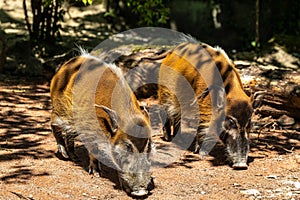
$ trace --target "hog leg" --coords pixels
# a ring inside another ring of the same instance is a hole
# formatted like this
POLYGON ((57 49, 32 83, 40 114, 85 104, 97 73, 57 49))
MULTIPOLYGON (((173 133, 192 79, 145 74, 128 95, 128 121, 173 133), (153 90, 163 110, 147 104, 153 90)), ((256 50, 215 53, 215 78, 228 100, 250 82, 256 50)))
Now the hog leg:
POLYGON ((75 161, 79 158, 75 155, 75 145, 74 143, 75 133, 71 132, 73 133, 68 132, 67 131, 65 140, 66 148, 66 149, 68 153, 70 158, 74 161, 75 161))
POLYGON ((181 129, 181 125, 180 120, 179 121, 175 121, 173 124, 173 137, 175 137, 178 133, 179 137, 181 133, 180 134, 181 129))
POLYGON ((66 149, 65 142, 64 138, 62 134, 62 128, 59 127, 59 126, 52 124, 51 123, 52 132, 55 138, 57 143, 58 151, 63 157, 68 159, 69 157, 69 156, 66 149))
POLYGON ((94 174, 94 172, 98 172, 101 177, 102 173, 101 168, 99 161, 91 154, 89 154, 89 168, 88 170, 89 174, 94 174))
POLYGON ((166 107, 164 106, 162 106, 159 112, 160 123, 161 121, 163 128, 162 126, 163 132, 163 139, 167 141, 170 141, 171 139, 171 127, 172 125, 171 120, 166 107))
POLYGON ((170 141, 171 139, 171 121, 168 117, 167 119, 163 126, 163 134, 164 138, 166 141, 170 141))

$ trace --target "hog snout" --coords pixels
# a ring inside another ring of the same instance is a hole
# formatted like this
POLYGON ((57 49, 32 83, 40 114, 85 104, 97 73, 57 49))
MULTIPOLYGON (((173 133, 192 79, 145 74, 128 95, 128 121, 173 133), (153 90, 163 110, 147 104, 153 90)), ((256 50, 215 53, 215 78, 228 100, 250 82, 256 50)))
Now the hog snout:
POLYGON ((151 190, 152 180, 151 176, 150 167, 151 164, 147 157, 147 154, 143 153, 138 153, 140 154, 128 154, 127 153, 126 158, 128 158, 121 161, 120 165, 123 170, 119 172, 120 184, 123 189, 130 195, 135 196, 143 196, 147 195, 149 190, 151 190))
POLYGON ((131 196, 140 197, 148 195, 148 190, 143 188, 135 190, 132 190, 128 188, 124 189, 127 193, 131 195, 131 196))
POLYGON ((248 169, 248 166, 246 162, 238 162, 236 163, 235 163, 232 165, 233 169, 238 170, 244 170, 248 169))
POLYGON ((233 164, 232 165, 233 169, 238 169, 236 170, 243 169, 247 169, 248 167, 247 162, 249 150, 249 138, 244 136, 247 134, 239 132, 235 129, 232 130, 228 131, 226 137, 221 139, 225 139, 225 143, 229 161, 233 164))
POLYGON ((122 188, 129 194, 133 196, 143 196, 147 195, 152 185, 150 173, 138 173, 134 174, 130 173, 131 174, 126 173, 121 175, 120 183, 122 188))
POLYGON ((141 196, 146 196, 148 194, 148 190, 142 189, 140 190, 133 191, 130 193, 132 196, 143 197, 141 196))
POLYGON ((242 169, 247 169, 248 167, 247 163, 248 155, 248 147, 247 145, 243 146, 241 144, 241 147, 237 141, 236 142, 234 145, 227 144, 227 150, 229 158, 232 164, 232 168, 235 169, 239 170, 242 169), (232 148, 235 147, 237 148, 232 148))
POLYGON ((121 181, 120 185, 121 184, 122 189, 128 193, 129 195, 137 197, 140 197, 148 195, 150 187, 149 187, 151 183, 150 182, 147 186, 147 180, 143 179, 145 180, 138 183, 133 183, 136 185, 130 185, 130 183, 125 181, 126 180, 119 180, 121 181))

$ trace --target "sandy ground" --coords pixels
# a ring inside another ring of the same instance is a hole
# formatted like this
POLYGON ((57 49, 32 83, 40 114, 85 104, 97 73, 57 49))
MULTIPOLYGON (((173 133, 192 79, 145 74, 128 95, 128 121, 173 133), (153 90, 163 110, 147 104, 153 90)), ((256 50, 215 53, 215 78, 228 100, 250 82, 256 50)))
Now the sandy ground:
MULTIPOLYGON (((85 148, 78 144, 76 148, 76 153, 80 158, 79 162, 75 162, 61 160, 55 155, 56 149, 55 140, 51 133, 49 123, 50 114, 49 89, 47 85, 21 84, 1 82, 0 91, 1 98, 0 139, 0 170, 1 174, 0 193, 1 199, 132 199, 119 189, 116 181, 109 177, 103 178, 89 175, 87 171, 87 156, 85 148)), ((299 199, 300 189, 299 152, 299 132, 288 129, 285 133, 274 130, 261 133, 259 142, 256 141, 258 134, 252 134, 252 145, 249 161, 249 169, 241 171, 232 170, 226 163, 221 151, 217 151, 219 155, 208 156, 205 160, 200 160, 196 154, 187 151, 174 163, 167 167, 153 170, 153 174, 155 186, 148 199, 251 199, 259 198, 264 199, 299 199), (288 142, 293 148, 285 149, 288 142), (282 140, 281 144, 278 140, 282 140)), ((158 147, 163 143, 157 133, 153 138, 158 147)))

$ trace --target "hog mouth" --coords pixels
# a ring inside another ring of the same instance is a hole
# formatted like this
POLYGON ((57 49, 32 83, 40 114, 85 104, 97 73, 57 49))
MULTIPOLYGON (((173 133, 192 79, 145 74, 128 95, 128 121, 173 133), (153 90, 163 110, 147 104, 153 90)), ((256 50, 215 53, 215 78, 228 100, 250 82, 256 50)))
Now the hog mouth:
POLYGON ((232 166, 233 169, 236 170, 247 170, 248 168, 248 166, 246 162, 236 162, 238 163, 234 163, 232 166))
POLYGON ((231 167, 235 170, 247 170, 249 166, 248 165, 248 156, 242 156, 242 158, 238 157, 233 153, 230 154, 230 152, 226 151, 226 159, 230 167, 231 167))
POLYGON ((131 191, 130 194, 132 196, 138 197, 142 197, 148 195, 148 190, 142 189, 139 190, 131 191))
POLYGON ((121 189, 125 191, 128 195, 134 198, 135 197, 144 197, 148 195, 150 190, 152 189, 150 187, 151 183, 149 183, 148 187, 145 187, 141 185, 137 187, 132 187, 125 183, 120 179, 120 183, 121 189))
POLYGON ((132 196, 133 197, 143 197, 147 195, 148 195, 149 191, 146 189, 141 188, 141 189, 132 190, 129 188, 124 189, 125 188, 123 188, 128 195, 132 196))

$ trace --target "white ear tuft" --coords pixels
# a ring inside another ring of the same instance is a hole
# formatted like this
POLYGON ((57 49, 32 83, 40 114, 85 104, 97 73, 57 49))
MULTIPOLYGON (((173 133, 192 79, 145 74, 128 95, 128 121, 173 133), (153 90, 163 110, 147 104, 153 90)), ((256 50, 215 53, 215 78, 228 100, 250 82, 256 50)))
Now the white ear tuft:
POLYGON ((113 110, 105 106, 101 105, 95 104, 95 107, 101 108, 109 115, 110 119, 113 133, 116 133, 119 126, 118 123, 119 119, 117 114, 116 111, 113 110))

